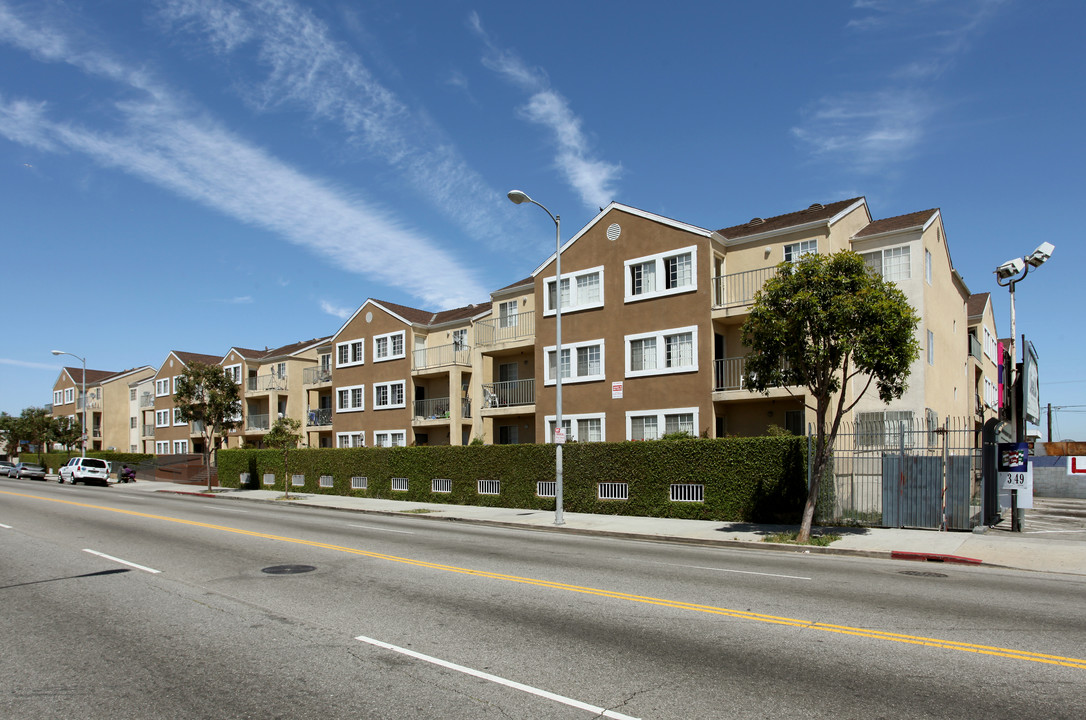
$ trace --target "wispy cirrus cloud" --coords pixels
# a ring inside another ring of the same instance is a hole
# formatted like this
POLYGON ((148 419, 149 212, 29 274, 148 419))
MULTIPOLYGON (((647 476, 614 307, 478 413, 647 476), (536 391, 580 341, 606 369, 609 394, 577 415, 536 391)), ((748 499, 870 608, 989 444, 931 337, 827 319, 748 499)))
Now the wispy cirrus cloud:
POLYGON ((859 14, 847 23, 845 30, 858 36, 877 38, 887 46, 890 40, 909 39, 899 45, 908 51, 874 80, 880 86, 870 91, 854 91, 825 96, 810 103, 802 110, 803 120, 790 131, 815 157, 834 160, 859 172, 877 173, 911 155, 925 138, 930 120, 942 110, 937 90, 939 80, 971 46, 988 21, 1009 0, 970 0, 952 3, 908 0, 855 0, 852 6, 859 14))
POLYGON ((0 358, 0 365, 8 365, 25 368, 34 369, 52 370, 57 371, 60 369, 60 365, 17 360, 8 358, 0 358))
POLYGON ((119 169, 246 223, 266 229, 322 256, 339 267, 404 291, 435 307, 455 307, 485 296, 485 289, 474 280, 474 272, 388 211, 326 181, 306 175, 240 137, 205 114, 177 101, 172 90, 138 68, 131 68, 102 51, 79 47, 79 43, 44 21, 28 22, 0 3, 0 40, 45 61, 70 64, 93 76, 114 81, 125 98, 112 103, 113 114, 122 122, 118 130, 101 131, 72 120, 51 118, 49 105, 38 100, 0 96, 0 134, 15 142, 49 152, 81 152, 102 166, 119 169), (446 269, 443 274, 419 273, 413 257, 425 257, 446 269))
POLYGON ((487 50, 482 60, 485 66, 530 94, 528 101, 519 108, 520 115, 530 122, 541 125, 552 131, 556 144, 555 165, 581 198, 583 204, 591 209, 606 205, 615 197, 614 185, 622 173, 621 165, 605 161, 595 156, 581 120, 572 110, 567 99, 551 86, 546 74, 541 70, 529 67, 514 52, 497 47, 485 30, 477 13, 473 12, 468 17, 468 25, 482 40, 487 50))
POLYGON ((323 312, 343 320, 347 319, 354 312, 354 308, 345 307, 336 305, 323 299, 320 303, 320 307, 323 312))
POLYGON ((471 236, 494 247, 506 247, 511 233, 503 231, 504 220, 494 209, 505 202, 462 157, 455 146, 424 112, 410 107, 380 81, 354 50, 334 39, 328 27, 310 10, 290 0, 281 0, 236 4, 222 0, 161 0, 160 15, 166 25, 205 42, 211 50, 224 56, 252 47, 266 75, 236 84, 249 104, 259 111, 300 110, 319 120, 339 126, 346 133, 346 143, 363 149, 369 157, 379 158, 397 171, 405 186, 416 191, 471 236))

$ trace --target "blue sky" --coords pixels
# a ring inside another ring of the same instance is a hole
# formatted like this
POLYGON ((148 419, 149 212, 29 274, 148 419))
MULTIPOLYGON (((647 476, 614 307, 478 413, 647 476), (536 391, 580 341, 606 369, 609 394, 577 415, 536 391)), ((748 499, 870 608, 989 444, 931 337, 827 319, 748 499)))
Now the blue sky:
POLYGON ((1009 293, 995 284, 992 269, 1048 240, 1057 247, 1052 260, 1018 285, 1018 329, 1034 341, 1041 359, 1041 401, 1057 406, 1055 437, 1086 440, 1086 396, 1081 317, 1083 138, 1086 4, 1075 0, 794 0, 708 3, 572 2, 525 3, 298 0, 105 0, 82 2, 0 0, 0 173, 6 329, 0 342, 0 411, 47 403, 59 367, 77 362, 48 354, 53 347, 86 356, 89 368, 111 370, 161 362, 172 349, 217 354, 232 346, 264 347, 330 334, 369 296, 431 310, 487 301, 489 292, 528 275, 553 248, 553 224, 538 209, 513 206, 504 193, 519 187, 560 215, 568 238, 611 199, 711 229, 864 194, 876 218, 941 207, 954 262, 973 292, 993 292, 1000 335, 1009 333, 1009 293))

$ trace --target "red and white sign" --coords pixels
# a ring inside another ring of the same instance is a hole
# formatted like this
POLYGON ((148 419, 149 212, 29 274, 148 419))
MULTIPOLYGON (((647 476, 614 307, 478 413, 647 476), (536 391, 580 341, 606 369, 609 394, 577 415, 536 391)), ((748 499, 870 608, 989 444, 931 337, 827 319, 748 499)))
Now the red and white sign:
POLYGON ((566 441, 566 435, 563 427, 557 426, 554 429, 554 442, 557 444, 564 444, 566 441))
POLYGON ((618 381, 616 382, 612 382, 612 399, 622 399, 623 395, 623 381, 618 381))
POLYGON ((1082 456, 1070 456, 1067 458, 1068 462, 1067 471, 1068 475, 1079 475, 1086 476, 1086 457, 1082 456))

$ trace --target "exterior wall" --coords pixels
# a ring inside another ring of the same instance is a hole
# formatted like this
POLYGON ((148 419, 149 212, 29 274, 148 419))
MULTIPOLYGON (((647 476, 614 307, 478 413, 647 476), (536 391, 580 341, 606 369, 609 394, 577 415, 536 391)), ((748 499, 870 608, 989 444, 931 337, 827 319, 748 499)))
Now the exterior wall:
POLYGON ((935 410, 940 418, 972 416, 974 409, 972 383, 967 376, 968 364, 968 320, 966 310, 968 295, 955 280, 940 220, 935 220, 923 235, 923 247, 932 257, 932 283, 928 285, 925 276, 925 258, 921 257, 921 277, 925 287, 921 326, 925 331, 931 331, 934 338, 934 364, 928 364, 926 332, 921 341, 922 352, 920 360, 925 366, 924 399, 925 407, 935 410))
POLYGON ((175 380, 183 371, 185 366, 180 359, 171 353, 162 364, 154 377, 155 382, 162 380, 168 381, 169 393, 159 394, 154 384, 152 388, 155 392, 154 409, 157 413, 163 411, 168 411, 168 419, 167 424, 160 426, 156 421, 155 430, 156 454, 174 454, 175 442, 180 441, 185 441, 189 452, 194 451, 188 423, 174 423, 174 412, 175 404, 172 396, 175 391, 175 380), (158 452, 157 443, 168 442, 168 452, 158 452))
MULTIPOLYGON (((79 406, 78 400, 81 395, 81 384, 74 381, 66 371, 61 371, 53 387, 52 416, 56 418, 63 417, 70 417, 75 418, 82 422, 82 410, 79 406), (64 402, 65 397, 70 397, 70 401, 64 402), (61 403, 56 401, 59 396, 61 403)), ((89 422, 89 408, 88 410, 88 424, 89 422)))
POLYGON ((121 452, 129 452, 133 443, 133 430, 131 426, 131 419, 134 415, 129 384, 131 381, 151 377, 154 373, 153 369, 146 368, 131 373, 127 373, 103 382, 100 386, 101 408, 101 417, 100 422, 101 432, 100 445, 102 449, 114 449, 121 452))
POLYGON ((976 420, 978 424, 982 424, 989 419, 998 416, 998 390, 996 396, 996 407, 988 406, 984 401, 985 379, 998 389, 998 366, 997 361, 998 355, 991 357, 984 351, 984 330, 987 330, 989 337, 995 340, 998 336, 992 305, 990 301, 985 304, 983 315, 975 322, 970 318, 970 330, 975 329, 977 339, 981 347, 982 359, 977 361, 970 358, 968 377, 973 378, 973 389, 982 407, 982 412, 978 413, 976 420))

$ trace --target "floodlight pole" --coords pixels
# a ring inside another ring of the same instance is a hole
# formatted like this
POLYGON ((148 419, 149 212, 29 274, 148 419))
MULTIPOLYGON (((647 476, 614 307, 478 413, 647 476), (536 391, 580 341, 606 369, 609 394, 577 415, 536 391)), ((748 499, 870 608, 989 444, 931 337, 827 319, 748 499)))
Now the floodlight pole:
MULTIPOLYGON (((555 284, 556 352, 555 384, 556 388, 556 422, 554 439, 556 447, 556 486, 555 490, 556 504, 554 525, 559 526, 564 524, 563 505, 563 442, 558 442, 557 437, 560 433, 564 434, 562 407, 562 379, 561 292, 561 248, 560 215, 554 215, 543 205, 535 201, 519 190, 512 190, 507 195, 514 204, 530 203, 542 208, 554 222, 556 227, 556 280, 555 284)), ((547 294, 544 287, 544 309, 547 294)), ((548 362, 544 356, 544 369, 548 362)))
POLYGON ((86 359, 69 352, 55 350, 51 350, 52 355, 69 355, 81 360, 83 369, 82 376, 82 385, 81 389, 83 406, 82 411, 81 448, 81 458, 86 458, 87 420, 86 374, 86 359))

